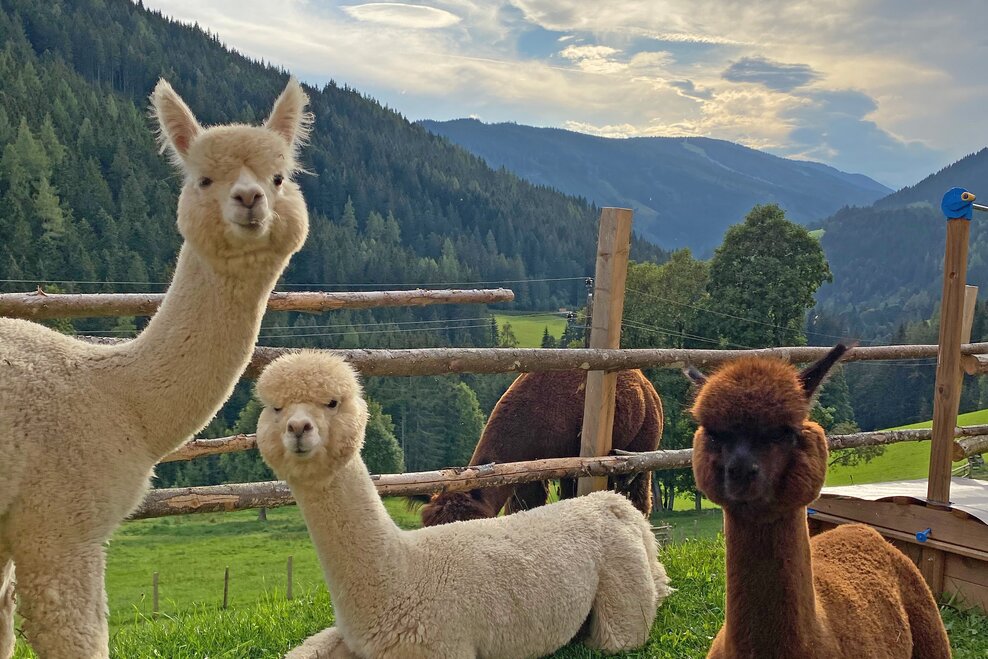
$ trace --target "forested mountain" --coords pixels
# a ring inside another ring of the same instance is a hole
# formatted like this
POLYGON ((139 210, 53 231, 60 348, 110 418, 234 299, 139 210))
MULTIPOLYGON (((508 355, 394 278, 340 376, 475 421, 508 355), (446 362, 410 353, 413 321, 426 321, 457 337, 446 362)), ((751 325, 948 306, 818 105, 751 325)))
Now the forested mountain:
MULTIPOLYGON (((98 291, 162 290, 170 275, 179 242, 174 212, 181 179, 158 153, 147 114, 147 96, 159 76, 169 79, 204 123, 263 120, 288 73, 229 50, 204 30, 172 21, 127 0, 0 1, 0 290, 98 291)), ((299 177, 310 209, 311 231, 305 249, 294 258, 280 288, 334 289, 504 282, 517 292, 517 307, 552 308, 585 298, 583 278, 594 271, 597 210, 581 200, 488 168, 480 159, 413 124, 351 88, 332 83, 309 91, 317 124, 302 161, 309 173, 299 177)), ((395 442, 405 449, 406 466, 419 469, 466 462, 485 414, 511 378, 420 378, 413 387, 378 378, 367 384, 370 395, 382 405, 371 405, 377 468, 394 469, 402 463, 395 442)), ((435 307, 307 314, 272 314, 264 320, 260 341, 265 344, 306 347, 406 347, 497 344, 498 334, 483 306, 435 307)), ((245 454, 159 468, 160 484, 190 484, 269 477, 257 457, 245 454)), ((257 408, 248 404, 251 389, 243 383, 205 434, 213 436, 252 427, 257 408)), ((132 336, 145 319, 120 318, 56 323, 61 331, 132 336)), ((632 249, 636 258, 662 261, 663 251, 636 238, 632 249)))
MULTIPOLYGON (((839 318, 849 332, 856 336, 892 338, 901 323, 929 318, 939 302, 946 226, 940 207, 941 196, 951 187, 960 186, 979 193, 988 179, 988 149, 982 149, 928 177, 922 181, 886 197, 867 208, 845 208, 823 222, 822 244, 834 275, 834 282, 820 289, 818 309, 829 316, 839 318)), ((988 289, 988 233, 980 216, 976 215, 971 228, 967 282, 988 289)))
MULTIPOLYGON (((145 112, 147 95, 159 76, 167 77, 205 123, 262 120, 284 82, 285 72, 233 53, 204 31, 172 21, 125 0, 88 0, 38 3, 31 0, 0 1, 0 33, 3 83, 0 122, 0 145, 4 152, 0 191, 12 209, 0 221, 5 240, 0 250, 0 278, 163 281, 175 250, 174 201, 180 181, 156 153, 145 112)), ((317 125, 302 160, 313 175, 300 178, 314 220, 311 238, 286 277, 288 284, 430 283, 577 277, 592 273, 597 212, 585 202, 492 170, 476 158, 347 87, 330 84, 322 89, 309 89, 317 125)), ((557 284, 539 282, 518 286, 518 306, 571 304, 575 296, 557 284)), ((636 240, 636 257, 662 259, 662 251, 636 240)))
POLYGON ((791 220, 803 224, 818 222, 846 205, 866 205, 891 192, 888 188, 865 176, 845 173, 820 163, 789 160, 726 141, 704 138, 645 138, 611 139, 551 128, 538 128, 510 123, 485 124, 469 118, 444 122, 420 121, 429 131, 446 137, 487 161, 493 167, 503 167, 534 183, 551 186, 567 193, 583 196, 599 205, 616 205, 634 208, 639 232, 666 247, 689 247, 701 254, 709 253, 720 241, 728 225, 739 222, 755 204, 779 203, 791 220))

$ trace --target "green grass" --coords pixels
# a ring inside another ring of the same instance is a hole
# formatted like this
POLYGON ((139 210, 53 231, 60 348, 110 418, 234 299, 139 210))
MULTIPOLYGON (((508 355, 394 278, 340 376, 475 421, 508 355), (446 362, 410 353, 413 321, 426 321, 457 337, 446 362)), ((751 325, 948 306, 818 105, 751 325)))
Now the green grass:
POLYGON ((566 320, 564 316, 557 313, 534 314, 521 312, 517 314, 502 312, 494 315, 499 328, 503 327, 505 323, 510 323, 512 329, 519 342, 519 347, 540 347, 546 326, 551 336, 558 340, 562 335, 566 326, 566 320))
MULTIPOLYGON (((112 657, 189 659, 203 657, 231 659, 277 657, 332 622, 332 608, 298 509, 290 507, 268 511, 268 522, 258 522, 254 512, 186 516, 126 523, 115 535, 109 549, 107 580, 111 614, 111 653, 112 657), (152 572, 159 571, 163 613, 155 620, 150 615, 150 585, 152 572), (286 601, 284 589, 285 559, 294 555, 296 599, 286 601), (230 608, 221 610, 223 568, 231 566, 230 608)), ((660 608, 647 648, 618 657, 672 659, 704 657, 712 638, 723 622, 724 593, 722 519, 720 510, 689 510, 653 514, 653 524, 671 524, 671 542, 660 555, 677 590, 660 608)), ((958 659, 982 658, 988 651, 988 618, 978 613, 960 612, 946 605, 942 611, 958 659)), ((384 502, 393 516, 404 529, 418 526, 418 516, 399 499, 384 502)), ((604 656, 575 643, 552 655, 557 659, 596 659, 604 656)), ((20 643, 14 657, 22 659, 34 656, 20 643)), ((691 499, 681 503, 692 507, 691 499)))
MULTIPOLYGON (((829 469, 826 484, 832 486, 926 478, 928 474, 930 451, 930 442, 907 442, 889 445, 884 454, 867 463, 853 467, 833 466, 829 469)), ((988 423, 988 409, 958 415, 958 425, 978 425, 988 423)), ((927 421, 899 427, 895 429, 915 429, 931 427, 931 421, 927 421)))

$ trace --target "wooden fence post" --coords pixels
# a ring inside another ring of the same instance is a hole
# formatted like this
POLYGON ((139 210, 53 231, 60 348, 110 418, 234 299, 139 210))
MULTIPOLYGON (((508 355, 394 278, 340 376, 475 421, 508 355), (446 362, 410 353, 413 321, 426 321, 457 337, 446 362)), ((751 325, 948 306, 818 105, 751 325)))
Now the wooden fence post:
POLYGON ((287 560, 287 579, 286 592, 288 601, 293 599, 293 556, 290 555, 287 560))
POLYGON ((154 571, 152 579, 153 590, 152 601, 152 619, 156 619, 158 617, 159 609, 159 592, 158 588, 159 582, 159 573, 154 571))
POLYGON ((226 610, 228 606, 229 577, 229 567, 227 566, 224 573, 224 583, 223 594, 222 609, 226 610))
MULTIPOLYGON (((950 485, 953 449, 953 439, 960 399, 962 374, 960 349, 964 332, 965 293, 967 260, 971 215, 970 203, 958 212, 950 212, 949 200, 953 194, 957 201, 973 201, 973 195, 954 189, 945 196, 942 207, 947 217, 947 224, 938 355, 934 401, 931 454, 927 498, 931 504, 949 506, 950 485)), ((921 554, 920 569, 935 597, 939 598, 943 591, 945 555, 940 551, 924 547, 921 554)))
MULTIPOLYGON (((590 348, 619 348, 633 213, 630 209, 603 208, 601 212, 595 276, 590 348)), ((606 456, 611 451, 617 372, 591 371, 587 374, 581 444, 581 457, 606 456)), ((607 488, 607 477, 580 478, 578 489, 580 495, 607 488)))

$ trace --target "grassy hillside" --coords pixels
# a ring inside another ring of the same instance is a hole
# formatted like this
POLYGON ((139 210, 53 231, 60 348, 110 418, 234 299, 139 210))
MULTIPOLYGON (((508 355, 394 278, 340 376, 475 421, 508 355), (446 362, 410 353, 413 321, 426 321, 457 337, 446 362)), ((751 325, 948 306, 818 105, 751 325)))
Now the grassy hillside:
MULTIPOLYGON (((159 658, 179 659, 208 657, 236 659, 277 657, 332 622, 332 607, 297 508, 270 510, 268 523, 257 522, 253 512, 212 515, 195 515, 127 523, 110 543, 107 579, 111 612, 111 656, 132 659, 159 658), (161 574, 162 615, 154 621, 150 616, 150 583, 153 570, 161 574), (294 555, 296 599, 286 601, 284 590, 285 558, 294 555), (223 568, 229 564, 231 572, 230 608, 220 611, 223 568)), ((677 590, 660 609, 647 648, 615 656, 628 658, 685 659, 705 657, 711 639, 723 622, 724 582, 723 572, 724 550, 718 511, 665 514, 664 520, 673 525, 672 542, 660 555, 677 590)), ((945 606, 943 613, 958 659, 983 657, 988 650, 988 619, 980 614, 962 613, 945 606)), ((418 522, 399 499, 385 502, 400 526, 413 526, 418 522)), ((556 659, 594 659, 604 656, 574 644, 552 655, 556 659)), ((24 659, 34 656, 20 643, 14 657, 24 659)))
POLYGON ((661 245, 690 248, 702 254, 713 250, 728 226, 741 220, 754 204, 780 203, 791 220, 804 224, 815 223, 846 205, 868 205, 892 191, 863 175, 848 174, 822 164, 786 159, 721 140, 696 137, 686 138, 654 137, 612 139, 552 128, 539 128, 510 123, 486 124, 470 118, 444 122, 424 121, 422 125, 471 151, 495 168, 502 166, 527 180, 585 198, 601 206, 620 206, 635 209, 635 229, 661 245))
POLYGON ((545 329, 548 328, 550 334, 554 339, 558 340, 565 330, 566 320, 562 314, 556 313, 534 314, 526 313, 522 314, 498 313, 494 315, 499 328, 503 328, 506 323, 510 324, 511 328, 519 342, 518 348, 540 347, 545 329))
MULTIPOLYGON (((930 442, 907 442, 888 446, 884 454, 868 463, 852 467, 832 466, 828 472, 827 485, 832 486, 924 478, 928 477, 930 442)), ((978 425, 988 423, 988 409, 958 415, 958 425, 978 425)), ((931 427, 932 421, 927 421, 900 427, 895 429, 914 429, 931 427)))

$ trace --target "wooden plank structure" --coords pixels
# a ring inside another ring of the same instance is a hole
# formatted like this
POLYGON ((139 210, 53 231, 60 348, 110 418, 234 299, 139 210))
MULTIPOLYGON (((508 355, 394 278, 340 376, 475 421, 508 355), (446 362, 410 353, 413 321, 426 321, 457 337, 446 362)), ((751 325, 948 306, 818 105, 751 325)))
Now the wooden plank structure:
POLYGON ((974 205, 975 195, 956 187, 944 196, 942 206, 947 222, 939 345, 936 376, 930 465, 925 499, 909 496, 888 496, 873 500, 843 496, 838 488, 824 492, 811 507, 811 530, 816 532, 845 523, 859 522, 871 525, 916 562, 935 596, 952 595, 961 603, 988 611, 988 523, 988 483, 974 486, 984 489, 984 514, 980 516, 957 508, 951 502, 951 464, 963 450, 954 438, 964 371, 981 374, 983 358, 962 356, 961 345, 970 340, 977 287, 966 287, 968 240, 973 210, 988 210, 985 206, 974 205))
MULTIPOLYGON (((620 347, 621 328, 632 228, 632 210, 618 208, 603 208, 601 212, 591 322, 590 349, 616 349, 620 347)), ((581 457, 605 456, 611 451, 618 372, 594 370, 587 373, 581 444, 581 457)), ((606 476, 579 479, 578 492, 582 496, 592 491, 608 489, 606 476)))

